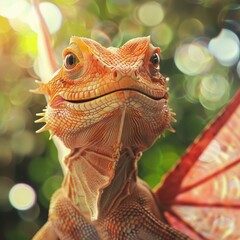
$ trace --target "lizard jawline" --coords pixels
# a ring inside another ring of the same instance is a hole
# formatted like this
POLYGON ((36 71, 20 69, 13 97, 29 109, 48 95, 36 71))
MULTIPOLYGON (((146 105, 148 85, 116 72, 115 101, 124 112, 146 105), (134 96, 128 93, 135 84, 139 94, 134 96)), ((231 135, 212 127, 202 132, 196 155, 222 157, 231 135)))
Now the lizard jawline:
POLYGON ((152 99, 153 100, 159 101, 160 100, 164 99, 168 99, 168 95, 167 91, 162 97, 153 96, 136 89, 126 88, 124 89, 120 89, 109 92, 95 97, 86 99, 78 100, 72 100, 64 99, 63 97, 63 101, 64 100, 71 103, 84 103, 92 101, 114 93, 124 91, 134 91, 146 96, 152 99))

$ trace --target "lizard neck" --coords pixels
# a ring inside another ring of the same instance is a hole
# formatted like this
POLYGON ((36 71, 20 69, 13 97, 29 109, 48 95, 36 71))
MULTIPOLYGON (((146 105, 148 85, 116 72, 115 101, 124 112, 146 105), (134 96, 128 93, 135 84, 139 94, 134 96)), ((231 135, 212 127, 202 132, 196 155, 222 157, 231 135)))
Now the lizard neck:
POLYGON ((108 211, 115 207, 126 197, 130 194, 136 183, 137 169, 136 160, 139 158, 140 154, 135 153, 133 149, 128 148, 120 149, 104 149, 81 149, 77 148, 72 150, 70 154, 65 158, 65 163, 68 169, 63 183, 63 188, 68 196, 84 217, 92 221, 98 219, 108 211))

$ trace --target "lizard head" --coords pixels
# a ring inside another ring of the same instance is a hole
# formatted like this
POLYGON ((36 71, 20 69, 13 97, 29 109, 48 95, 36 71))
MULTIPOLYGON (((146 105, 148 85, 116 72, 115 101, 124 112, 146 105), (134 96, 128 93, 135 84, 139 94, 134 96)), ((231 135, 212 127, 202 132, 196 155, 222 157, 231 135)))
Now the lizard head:
POLYGON ((44 113, 40 114, 44 117, 36 122, 46 121, 46 125, 38 131, 49 130, 53 135, 57 135, 64 143, 69 148, 97 146, 113 146, 120 136, 122 146, 132 146, 140 152, 151 146, 155 139, 167 128, 171 130, 170 122, 174 120, 171 112, 167 104, 168 100, 167 79, 159 73, 160 59, 160 49, 151 45, 149 37, 137 38, 129 41, 119 48, 106 48, 94 41, 86 38, 72 37, 69 46, 63 51, 63 65, 54 75, 48 83, 39 83, 40 87, 35 91, 44 94, 48 96, 49 101, 44 113))

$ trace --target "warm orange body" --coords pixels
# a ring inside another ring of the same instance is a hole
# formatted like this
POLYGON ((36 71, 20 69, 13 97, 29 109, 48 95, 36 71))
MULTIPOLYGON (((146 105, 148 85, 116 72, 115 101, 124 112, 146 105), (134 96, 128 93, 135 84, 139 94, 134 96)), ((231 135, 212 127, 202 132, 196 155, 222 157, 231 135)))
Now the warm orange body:
POLYGON ((137 178, 137 161, 140 157, 142 152, 151 146, 155 140, 166 128, 171 129, 170 122, 174 120, 168 106, 167 79, 159 73, 159 58, 160 50, 151 44, 149 37, 138 38, 130 41, 119 48, 105 48, 91 39, 73 37, 69 45, 64 52, 64 64, 47 84, 41 83, 36 92, 48 95, 49 103, 39 122, 43 121, 47 123, 40 131, 49 130, 51 134, 57 136, 71 152, 64 160, 66 171, 65 177, 61 189, 54 194, 51 203, 48 222, 37 234, 34 239, 175 239, 188 239, 185 236, 163 223, 162 218, 158 205, 152 192, 142 181, 137 178))

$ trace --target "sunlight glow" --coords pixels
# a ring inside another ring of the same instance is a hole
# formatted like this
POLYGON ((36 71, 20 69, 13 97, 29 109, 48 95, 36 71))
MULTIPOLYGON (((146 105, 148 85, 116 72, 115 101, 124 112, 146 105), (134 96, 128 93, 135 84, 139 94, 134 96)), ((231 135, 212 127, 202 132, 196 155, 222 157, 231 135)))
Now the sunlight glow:
POLYGON ((1 0, 0 3, 0 15, 9 19, 17 18, 18 17, 25 12, 25 11, 29 4, 28 4, 26 0, 9 0, 5 1, 1 0))
POLYGON ((152 29, 151 34, 151 38, 153 42, 160 46, 161 50, 162 51, 168 47, 171 42, 173 38, 173 33, 171 27, 166 23, 162 23, 156 27, 152 29))
POLYGON ((218 36, 210 41, 208 48, 212 55, 216 57, 219 62, 224 66, 231 66, 235 64, 238 60, 240 55, 239 39, 235 33, 227 29, 222 29, 222 30, 218 36))
MULTIPOLYGON (((49 2, 41 2, 39 6, 44 19, 45 19, 47 25, 49 30, 50 34, 56 33, 60 28, 62 24, 62 16, 61 12, 58 7, 54 4, 49 2)), ((32 30, 36 32, 38 28, 35 11, 33 11, 29 18, 29 24, 32 29, 32 30)))
POLYGON ((9 193, 9 200, 12 206, 17 209, 20 210, 26 210, 31 208, 34 204, 36 200, 36 196, 35 192, 32 187, 28 185, 23 183, 19 183, 19 184, 14 185, 11 189, 9 193))
POLYGON ((186 44, 180 45, 177 49, 175 53, 174 59, 175 63, 179 70, 188 75, 194 76, 205 72, 208 71, 212 64, 212 58, 207 49, 206 47, 201 44, 197 42, 193 42, 186 44))
POLYGON ((199 99, 201 104, 207 109, 212 110, 218 109, 219 108, 224 104, 226 103, 229 97, 229 84, 226 78, 223 76, 219 74, 211 74, 204 77, 201 82, 199 99))
POLYGON ((149 1, 151 2, 147 2, 140 6, 140 7, 138 10, 138 17, 139 19, 144 25, 149 26, 155 26, 161 22, 163 20, 164 16, 164 11, 161 5, 158 3, 154 1, 149 1))
POLYGON ((182 22, 180 26, 179 26, 177 31, 178 35, 181 39, 192 37, 200 36, 203 35, 204 31, 204 26, 202 22, 199 19, 195 18, 189 18, 182 22))

